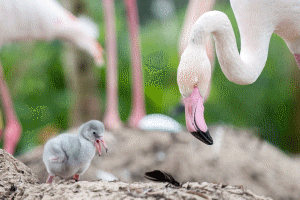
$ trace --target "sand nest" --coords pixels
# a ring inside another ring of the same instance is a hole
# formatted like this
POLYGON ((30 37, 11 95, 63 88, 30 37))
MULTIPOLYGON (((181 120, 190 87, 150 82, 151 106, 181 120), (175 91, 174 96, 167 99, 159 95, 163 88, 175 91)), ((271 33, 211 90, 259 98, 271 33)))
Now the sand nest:
POLYGON ((66 181, 62 180, 51 184, 39 184, 36 175, 27 167, 21 162, 2 150, 0 150, 0 174, 2 178, 0 180, 0 198, 3 199, 82 199, 134 199, 217 199, 272 199, 257 196, 242 186, 232 186, 217 184, 203 182, 203 183, 190 182, 186 183, 180 188, 168 187, 163 183, 148 183, 136 182, 131 184, 118 181, 109 182, 107 181, 82 181, 76 182, 73 180, 66 181))
MULTIPOLYGON (((269 199, 260 196, 266 196, 275 199, 300 199, 300 163, 298 158, 291 158, 266 142, 261 142, 250 130, 242 130, 226 126, 217 126, 209 128, 216 143, 212 146, 208 146, 195 139, 189 132, 183 132, 176 135, 162 132, 150 132, 126 129, 105 136, 109 147, 109 152, 100 157, 96 157, 87 171, 81 178, 82 181, 75 183, 71 180, 65 181, 57 177, 53 185, 45 184, 33 184, 29 189, 25 187, 23 197, 40 199, 44 197, 59 199, 64 195, 80 197, 89 199, 103 197, 103 199, 159 198, 174 199, 269 199), (144 173, 157 169, 171 173, 179 182, 186 182, 183 188, 165 188, 166 184, 150 183, 143 177, 144 173), (112 174, 124 182, 111 182, 97 181, 103 178, 104 171, 112 174), (132 182, 143 181, 138 183, 132 182)), ((41 183, 47 179, 47 172, 42 161, 43 146, 41 146, 18 158, 36 173, 41 183)), ((16 191, 7 194, 15 195, 21 192, 16 191)), ((5 190, 11 190, 9 185, 5 190)))
POLYGON ((1 149, 0 150, 0 199, 9 199, 13 197, 17 197, 21 198, 23 196, 24 190, 28 188, 31 185, 37 184, 38 183, 38 179, 28 167, 23 164, 23 163, 16 159, 11 155, 1 149))

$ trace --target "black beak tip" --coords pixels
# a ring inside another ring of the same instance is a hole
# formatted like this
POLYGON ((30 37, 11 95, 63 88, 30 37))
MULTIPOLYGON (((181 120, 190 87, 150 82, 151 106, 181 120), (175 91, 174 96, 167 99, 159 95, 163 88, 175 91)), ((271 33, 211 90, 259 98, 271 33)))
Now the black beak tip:
POLYGON ((200 130, 196 132, 191 132, 192 135, 204 143, 208 145, 213 145, 213 140, 208 130, 205 132, 204 132, 200 130))

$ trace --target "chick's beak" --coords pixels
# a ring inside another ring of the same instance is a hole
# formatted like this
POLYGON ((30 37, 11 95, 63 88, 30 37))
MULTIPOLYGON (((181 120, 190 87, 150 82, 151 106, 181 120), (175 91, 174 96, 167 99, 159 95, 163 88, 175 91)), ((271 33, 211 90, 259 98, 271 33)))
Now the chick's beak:
POLYGON ((108 148, 106 143, 105 142, 103 137, 101 137, 100 140, 102 144, 105 149, 106 153, 108 152, 108 148))
POLYGON ((102 149, 101 148, 100 139, 96 139, 94 144, 98 152, 99 156, 101 156, 102 149))
POLYGON ((106 151, 107 154, 108 150, 108 149, 103 137, 98 138, 100 139, 96 139, 94 144, 98 152, 98 153, 100 157, 102 152, 101 145, 101 143, 100 145, 101 142, 106 151))

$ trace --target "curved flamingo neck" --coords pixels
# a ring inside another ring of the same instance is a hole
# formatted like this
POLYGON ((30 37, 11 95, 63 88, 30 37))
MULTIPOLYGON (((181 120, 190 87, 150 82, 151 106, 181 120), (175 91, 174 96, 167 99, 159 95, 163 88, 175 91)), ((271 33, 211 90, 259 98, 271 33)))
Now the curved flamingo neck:
POLYGON ((253 83, 258 78, 262 71, 267 59, 268 49, 270 38, 273 32, 272 28, 263 26, 260 24, 257 25, 262 33, 258 32, 245 31, 248 26, 243 24, 244 20, 249 23, 249 16, 239 16, 238 24, 242 28, 241 35, 242 44, 241 55, 239 54, 233 29, 230 21, 226 15, 219 11, 211 11, 204 14, 198 19, 194 25, 189 39, 189 43, 182 56, 181 59, 178 70, 178 83, 181 94, 186 97, 192 93, 193 85, 198 84, 201 96, 206 96, 211 75, 211 68, 205 47, 207 37, 212 33, 215 41, 217 55, 222 71, 229 80, 235 83, 243 85, 253 83))
POLYGON ((189 45, 198 45, 205 46, 205 39, 212 33, 215 41, 217 57, 224 73, 227 78, 231 81, 241 85, 250 84, 248 80, 252 80, 255 76, 256 78, 258 72, 255 69, 259 69, 263 65, 265 64, 265 61, 255 57, 256 53, 249 50, 245 51, 244 49, 241 49, 241 55, 239 54, 233 29, 230 21, 224 13, 216 11, 213 11, 206 13, 200 18, 196 22, 193 28, 189 43, 189 45), (245 70, 250 72, 245 73, 245 70), (248 69, 254 69, 250 71, 248 69))

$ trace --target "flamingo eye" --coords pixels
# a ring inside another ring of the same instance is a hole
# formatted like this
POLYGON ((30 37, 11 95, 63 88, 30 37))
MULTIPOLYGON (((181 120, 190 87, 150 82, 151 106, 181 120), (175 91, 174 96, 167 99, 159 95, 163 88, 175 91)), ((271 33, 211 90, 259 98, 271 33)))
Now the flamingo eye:
POLYGON ((93 132, 93 135, 96 135, 96 132, 93 132))

